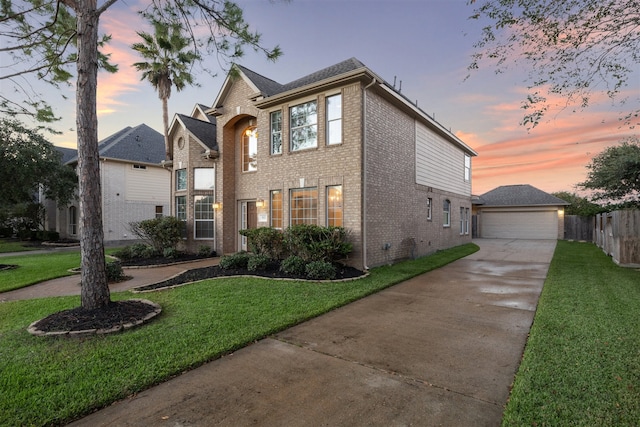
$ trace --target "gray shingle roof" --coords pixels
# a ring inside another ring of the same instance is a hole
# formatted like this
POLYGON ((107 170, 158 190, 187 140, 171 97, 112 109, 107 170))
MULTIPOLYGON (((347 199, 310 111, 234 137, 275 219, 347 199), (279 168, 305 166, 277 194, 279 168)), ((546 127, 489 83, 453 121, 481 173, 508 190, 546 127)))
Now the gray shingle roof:
MULTIPOLYGON (((100 157, 135 162, 156 164, 165 159, 164 135, 144 124, 132 128, 129 126, 100 141, 98 147, 100 157)), ((77 155, 70 162, 77 162, 77 155)))
POLYGON ((289 90, 304 86, 324 80, 333 77, 353 71, 360 68, 364 68, 366 66, 356 58, 353 57, 349 59, 333 65, 288 83, 283 86, 283 91, 289 90))
POLYGON ((61 162, 64 164, 77 157, 77 150, 75 149, 63 147, 55 146, 55 149, 62 154, 61 162))
POLYGON ((262 95, 266 97, 274 95, 283 91, 283 85, 273 80, 263 76, 244 67, 239 65, 237 66, 247 78, 249 78, 253 83, 260 91, 262 95))
POLYGON ((285 84, 281 84, 273 80, 252 71, 242 66, 237 65, 239 69, 249 78, 265 97, 271 96, 294 89, 311 84, 365 67, 365 65, 356 58, 351 58, 323 69, 285 84))
POLYGON ((212 122, 207 122, 193 118, 189 116, 181 114, 176 114, 184 124, 187 129, 197 138, 210 149, 218 151, 218 148, 216 134, 216 129, 215 118, 211 117, 212 122))
POLYGON ((483 206, 548 206, 569 205, 569 203, 530 185, 513 185, 501 186, 479 196, 479 204, 483 206))

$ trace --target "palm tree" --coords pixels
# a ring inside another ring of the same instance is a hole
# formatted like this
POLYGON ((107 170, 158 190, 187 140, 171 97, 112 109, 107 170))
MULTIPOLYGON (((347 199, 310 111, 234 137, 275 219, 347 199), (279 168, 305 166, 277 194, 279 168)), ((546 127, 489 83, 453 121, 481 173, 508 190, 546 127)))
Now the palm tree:
POLYGON ((191 72, 192 64, 201 58, 196 51, 184 50, 191 45, 192 39, 183 35, 183 27, 177 23, 167 25, 153 21, 154 31, 153 35, 143 32, 137 32, 144 42, 135 43, 131 47, 141 55, 147 62, 139 62, 132 64, 137 70, 142 72, 141 80, 148 80, 156 90, 162 102, 166 160, 171 160, 171 153, 168 135, 169 120, 168 115, 168 100, 171 95, 171 89, 174 85, 177 91, 181 91, 187 85, 195 85, 191 72))

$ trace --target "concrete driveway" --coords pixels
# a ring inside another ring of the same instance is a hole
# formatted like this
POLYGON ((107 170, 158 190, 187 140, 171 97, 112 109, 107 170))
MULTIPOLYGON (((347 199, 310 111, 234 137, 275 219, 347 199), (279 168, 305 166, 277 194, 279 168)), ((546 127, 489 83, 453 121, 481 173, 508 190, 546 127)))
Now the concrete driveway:
POLYGON ((470 256, 277 334, 77 421, 75 426, 238 426, 253 425, 276 426, 499 426, 514 375, 518 367, 556 241, 481 239, 475 241, 482 249, 470 256))

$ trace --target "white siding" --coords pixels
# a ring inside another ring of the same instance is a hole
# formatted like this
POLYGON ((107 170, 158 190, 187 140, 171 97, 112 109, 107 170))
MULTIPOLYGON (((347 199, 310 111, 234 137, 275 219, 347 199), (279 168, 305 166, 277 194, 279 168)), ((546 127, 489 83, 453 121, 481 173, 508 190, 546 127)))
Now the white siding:
POLYGON ((471 180, 464 181, 464 151, 450 143, 443 137, 439 135, 421 123, 416 123, 416 183, 454 193, 467 196, 471 195, 471 180))
POLYGON ((158 204, 169 203, 170 199, 170 171, 160 168, 146 165, 146 169, 134 169, 132 164, 125 165, 126 179, 126 201, 139 201, 158 202, 158 204))
POLYGON ((170 187, 171 175, 169 171, 162 168, 147 165, 146 169, 133 169, 131 163, 127 163, 107 160, 101 163, 103 206, 103 217, 104 237, 106 242, 136 239, 131 233, 129 225, 132 222, 155 218, 155 206, 163 206, 164 215, 170 215, 170 187))

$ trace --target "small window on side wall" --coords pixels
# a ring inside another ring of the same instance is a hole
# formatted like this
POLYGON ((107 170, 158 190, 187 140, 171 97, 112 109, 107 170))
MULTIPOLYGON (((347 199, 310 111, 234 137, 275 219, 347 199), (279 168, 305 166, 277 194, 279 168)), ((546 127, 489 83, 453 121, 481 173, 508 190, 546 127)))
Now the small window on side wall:
POLYGON ((451 223, 451 202, 447 199, 445 199, 443 203, 443 226, 446 227, 450 227, 451 223))
POLYGON ((432 219, 432 198, 427 198, 427 220, 431 221, 432 219))

